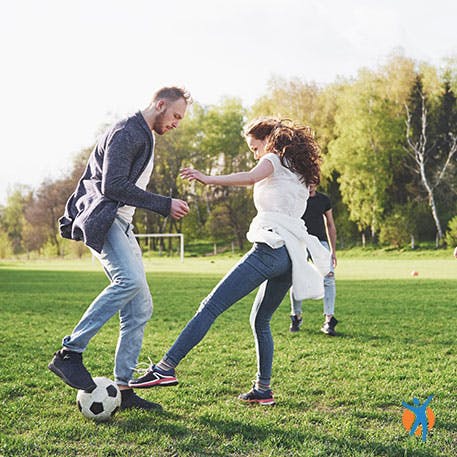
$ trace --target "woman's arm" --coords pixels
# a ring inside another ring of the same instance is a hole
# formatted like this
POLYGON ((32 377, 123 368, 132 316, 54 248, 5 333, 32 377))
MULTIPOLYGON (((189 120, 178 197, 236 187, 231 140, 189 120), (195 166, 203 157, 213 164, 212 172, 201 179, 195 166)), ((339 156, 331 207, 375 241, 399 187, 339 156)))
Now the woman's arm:
POLYGON ((204 174, 198 170, 190 168, 185 168, 181 170, 180 175, 181 177, 190 181, 196 180, 206 185, 237 186, 250 186, 263 179, 264 179, 272 174, 274 169, 270 160, 263 160, 251 170, 246 172, 240 172, 227 175, 210 176, 204 174))

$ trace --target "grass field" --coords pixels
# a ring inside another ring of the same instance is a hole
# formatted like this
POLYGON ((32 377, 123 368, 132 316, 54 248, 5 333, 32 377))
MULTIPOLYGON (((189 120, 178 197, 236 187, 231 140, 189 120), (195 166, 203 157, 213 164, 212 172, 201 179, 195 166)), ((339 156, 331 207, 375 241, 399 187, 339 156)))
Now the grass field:
MULTIPOLYGON (((46 366, 64 334, 69 333, 90 301, 108 283, 99 267, 89 259, 81 262, 36 262, 29 264, 14 262, 0 264, 0 316, 3 324, 0 329, 0 456, 161 456, 310 456, 419 456, 457 456, 457 374, 456 337, 457 263, 456 259, 408 257, 341 258, 337 271, 337 297, 338 337, 332 338, 319 333, 322 306, 320 301, 305 303, 305 322, 299 334, 289 333, 289 308, 286 300, 275 314, 272 324, 276 347, 273 378, 276 407, 249 407, 236 401, 237 394, 249 389, 256 372, 253 340, 248 320, 252 296, 245 298, 218 319, 204 340, 183 360, 178 369, 179 386, 140 392, 147 398, 161 403, 166 410, 162 413, 131 411, 120 412, 109 424, 97 424, 84 419, 75 406, 75 392, 47 370, 46 366), (430 405, 437 421, 424 444, 417 436, 409 437, 402 424, 402 400, 411 403, 414 396, 424 401, 429 394, 435 395, 430 405), (410 277, 411 270, 419 271, 419 277, 410 277)), ((148 278, 154 298, 155 312, 147 328, 141 359, 157 361, 174 340, 201 300, 236 259, 228 257, 213 259, 186 259, 182 265, 179 260, 151 259, 147 261, 148 278)), ((92 341, 85 355, 85 363, 94 376, 111 376, 118 323, 114 317, 92 341)))

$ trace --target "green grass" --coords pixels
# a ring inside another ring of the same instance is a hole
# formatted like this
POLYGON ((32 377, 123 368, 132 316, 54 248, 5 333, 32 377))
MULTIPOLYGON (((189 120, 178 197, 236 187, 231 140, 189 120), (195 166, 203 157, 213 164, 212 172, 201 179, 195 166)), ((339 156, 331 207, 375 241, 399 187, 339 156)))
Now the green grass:
MULTIPOLYGON (((107 283, 98 266, 90 261, 78 262, 20 264, 15 262, 0 265, 0 315, 3 324, 0 329, 0 456, 218 456, 355 456, 454 456, 457 448, 457 380, 456 332, 457 262, 453 259, 357 259, 341 256, 337 272, 337 312, 339 337, 331 338, 320 333, 322 305, 320 301, 305 303, 305 322, 299 334, 288 332, 289 310, 287 300, 281 305, 272 322, 275 345, 273 384, 277 405, 273 407, 251 407, 238 403, 236 396, 249 388, 256 371, 253 340, 248 321, 252 296, 245 298, 218 319, 204 340, 183 360, 178 369, 179 386, 143 391, 144 397, 161 403, 166 409, 162 414, 133 411, 120 412, 109 424, 97 424, 83 418, 75 404, 76 393, 45 368, 64 334, 69 333, 89 303, 107 283), (423 401, 430 394, 434 395, 431 406, 436 416, 436 423, 425 444, 418 437, 409 437, 401 423, 403 399, 410 403, 414 395, 423 401), (411 268, 420 271, 419 278, 410 277, 411 268)), ((147 262, 148 276, 156 311, 147 328, 141 359, 157 361, 174 340, 199 303, 238 257, 228 258, 175 260, 155 259, 147 262)), ((112 319, 92 341, 85 355, 85 363, 94 376, 112 376, 113 355, 117 336, 117 319, 112 319)))

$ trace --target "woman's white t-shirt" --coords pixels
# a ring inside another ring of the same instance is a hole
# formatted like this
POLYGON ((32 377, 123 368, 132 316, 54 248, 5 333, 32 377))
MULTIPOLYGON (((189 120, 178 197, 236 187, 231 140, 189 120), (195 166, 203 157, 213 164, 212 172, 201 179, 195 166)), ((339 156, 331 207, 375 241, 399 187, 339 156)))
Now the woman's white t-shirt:
POLYGON ((279 156, 273 153, 267 153, 259 160, 259 164, 265 160, 272 162, 274 171, 270 176, 256 183, 255 182, 253 196, 254 200, 254 204, 258 212, 272 212, 281 213, 294 218, 301 218, 305 211, 309 194, 308 186, 300 181, 298 175, 282 165, 279 156))
POLYGON ((324 295, 323 277, 329 272, 330 258, 329 251, 323 247, 317 238, 308 234, 302 217, 306 208, 309 191, 306 184, 302 183, 297 175, 282 165, 279 157, 273 153, 268 153, 261 158, 259 163, 267 159, 272 163, 274 171, 270 176, 254 184, 254 202, 258 213, 251 223, 247 237, 249 241, 267 243, 271 248, 276 249, 285 245, 292 263, 292 284, 294 297, 298 300, 311 299, 321 299, 324 295), (314 264, 308 263, 308 250, 311 254, 314 264))

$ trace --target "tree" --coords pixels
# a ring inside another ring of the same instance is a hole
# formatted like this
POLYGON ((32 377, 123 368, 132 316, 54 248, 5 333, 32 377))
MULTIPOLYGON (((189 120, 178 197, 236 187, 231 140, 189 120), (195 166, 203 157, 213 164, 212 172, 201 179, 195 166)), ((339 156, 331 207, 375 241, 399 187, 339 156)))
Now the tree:
POLYGON ((434 126, 430 112, 431 108, 424 93, 422 80, 419 74, 413 88, 409 104, 405 104, 406 114, 406 144, 405 149, 412 159, 414 168, 426 193, 429 206, 435 223, 437 235, 436 239, 437 245, 443 237, 443 233, 436 200, 436 191, 442 182, 457 150, 457 126, 454 119, 450 118, 451 114, 455 115, 456 101, 449 84, 445 84, 444 92, 441 101, 437 124, 434 126))
POLYGON ((2 230, 7 236, 11 245, 14 255, 23 252, 24 248, 24 229, 26 222, 24 215, 25 212, 32 199, 32 192, 30 188, 26 186, 16 186, 10 194, 8 195, 6 207, 3 209, 0 220, 0 226, 2 230))
POLYGON ((72 179, 64 178, 63 179, 52 181, 42 183, 35 193, 32 200, 26 209, 25 216, 27 220, 33 229, 29 230, 29 238, 28 242, 33 246, 38 247, 32 237, 40 233, 40 239, 48 241, 54 246, 55 252, 58 256, 63 254, 61 247, 61 240, 58 229, 58 219, 63 215, 66 202, 68 198, 74 190, 75 184, 72 179))
POLYGON ((311 82, 307 82, 298 78, 293 78, 289 80, 277 77, 272 77, 268 83, 268 94, 259 98, 254 104, 251 110, 250 117, 269 116, 278 116, 288 118, 303 124, 314 126, 316 117, 319 113, 319 97, 321 90, 316 83, 311 82))
POLYGON ((330 142, 326 168, 338 172, 338 180, 343 201, 348 206, 350 219, 356 222, 362 232, 369 229, 373 238, 379 229, 389 198, 388 190, 393 180, 393 171, 401 153, 401 118, 396 115, 396 105, 394 100, 390 99, 386 90, 386 78, 373 72, 363 71, 359 73, 359 79, 349 84, 339 93, 338 108, 335 118, 337 138, 330 142))
MULTIPOLYGON (((193 153, 186 162, 208 174, 228 174, 248 169, 253 166, 252 154, 248 150, 242 132, 245 121, 245 112, 239 100, 227 98, 217 105, 204 108, 198 112, 198 128, 195 133, 192 149, 193 153)), ((247 188, 202 186, 197 183, 186 184, 187 196, 194 202, 193 206, 199 213, 200 220, 204 225, 208 234, 215 240, 219 236, 227 237, 229 233, 237 241, 239 248, 243 249, 250 218, 253 212, 252 197, 252 190, 247 188), (221 224, 227 225, 221 232, 221 224)))

